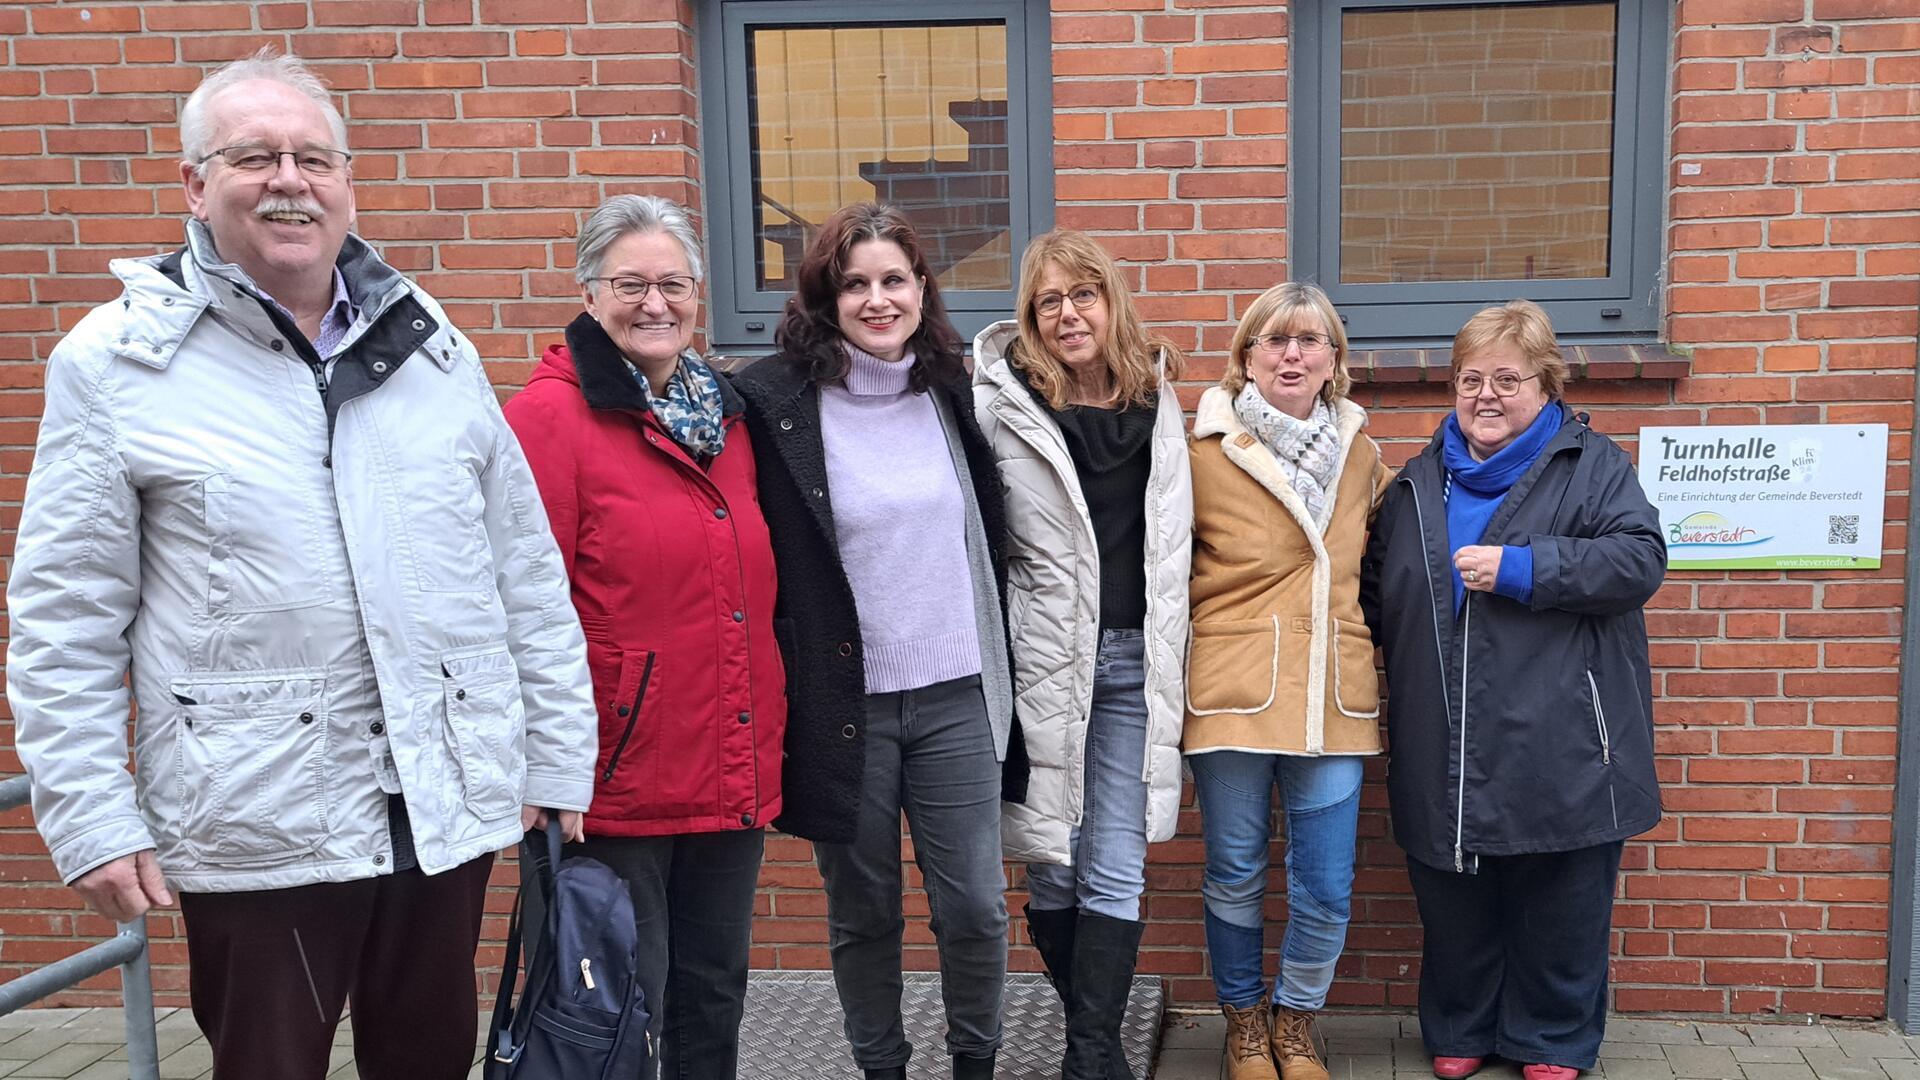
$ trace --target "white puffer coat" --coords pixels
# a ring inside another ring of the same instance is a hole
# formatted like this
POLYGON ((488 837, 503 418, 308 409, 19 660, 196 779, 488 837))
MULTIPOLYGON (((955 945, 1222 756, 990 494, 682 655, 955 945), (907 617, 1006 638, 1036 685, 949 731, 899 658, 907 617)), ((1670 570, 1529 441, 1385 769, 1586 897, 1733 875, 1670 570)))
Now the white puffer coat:
POLYGON ((123 296, 90 312, 51 354, 45 407, 7 594, 12 628, 6 675, 19 755, 31 775, 34 816, 63 880, 149 847, 173 886, 188 891, 261 890, 377 876, 393 869, 388 808, 375 768, 388 760, 408 807, 419 866, 437 873, 516 841, 522 803, 583 811, 591 798, 598 725, 580 628, 535 482, 473 348, 432 301, 351 236, 340 266, 360 310, 331 383, 358 387, 330 425, 312 373, 233 268, 218 264, 203 226, 192 225, 187 258, 114 261, 123 296), (133 775, 127 772, 128 671, 137 712, 133 775))
MULTIPOLYGON (((1006 359, 1018 326, 1009 320, 986 328, 975 341, 974 393, 977 418, 993 449, 1005 491, 1008 526, 1008 600, 1016 711, 1032 766, 1026 803, 1004 804, 1002 844, 1010 860, 1064 865, 1071 862, 1070 835, 1083 813, 1085 748, 1099 638, 1099 557, 1092 523, 1064 437, 1006 359)), ((1148 591, 1144 640, 1148 731, 1145 773, 1149 786, 1146 827, 1149 841, 1165 841, 1174 835, 1179 804, 1193 511, 1189 463, 1182 411, 1172 386, 1162 383, 1155 421, 1146 502, 1145 568, 1148 591)))

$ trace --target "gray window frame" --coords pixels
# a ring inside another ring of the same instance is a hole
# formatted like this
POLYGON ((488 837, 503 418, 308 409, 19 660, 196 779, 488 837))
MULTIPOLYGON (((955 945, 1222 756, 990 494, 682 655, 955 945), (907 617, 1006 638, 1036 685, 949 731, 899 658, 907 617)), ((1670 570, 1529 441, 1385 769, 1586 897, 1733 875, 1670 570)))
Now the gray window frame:
POLYGON ((1321 284, 1340 311, 1356 346, 1381 348, 1445 346, 1465 320, 1485 306, 1516 298, 1532 299, 1545 307, 1562 339, 1583 343, 1657 341, 1661 325, 1662 225, 1666 187, 1667 78, 1671 0, 1618 0, 1610 275, 1604 279, 1345 284, 1339 283, 1340 113, 1339 63, 1341 17, 1346 11, 1566 2, 1562 0, 1330 0, 1294 9, 1293 130, 1293 257, 1296 277, 1321 284))
MULTIPOLYGON (((708 240, 712 268, 708 284, 711 341, 714 349, 751 353, 771 350, 774 330, 789 293, 758 289, 755 275, 746 32, 751 26, 916 25, 1005 21, 1008 37, 1010 218, 1014 268, 1028 240, 1053 227, 1051 35, 1047 0, 970 0, 966 5, 924 7, 928 14, 906 14, 898 0, 700 0, 696 25, 701 93, 700 112, 708 240)), ((942 290, 952 323, 966 341, 992 322, 1009 317, 1014 305, 1014 288, 1002 290, 942 290)))

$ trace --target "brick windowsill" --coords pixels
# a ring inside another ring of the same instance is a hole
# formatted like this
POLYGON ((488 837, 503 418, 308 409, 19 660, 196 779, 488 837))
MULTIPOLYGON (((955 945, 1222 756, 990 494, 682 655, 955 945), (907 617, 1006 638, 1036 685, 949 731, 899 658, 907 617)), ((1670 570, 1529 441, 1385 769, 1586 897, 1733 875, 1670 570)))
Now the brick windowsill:
MULTIPOLYGON (((1656 344, 1628 345, 1580 345, 1563 347, 1562 353, 1569 365, 1571 380, 1656 378, 1677 379, 1690 375, 1691 359, 1656 344)), ((1445 348, 1355 350, 1349 358, 1349 369, 1355 383, 1445 382, 1451 375, 1451 349, 1445 348)))

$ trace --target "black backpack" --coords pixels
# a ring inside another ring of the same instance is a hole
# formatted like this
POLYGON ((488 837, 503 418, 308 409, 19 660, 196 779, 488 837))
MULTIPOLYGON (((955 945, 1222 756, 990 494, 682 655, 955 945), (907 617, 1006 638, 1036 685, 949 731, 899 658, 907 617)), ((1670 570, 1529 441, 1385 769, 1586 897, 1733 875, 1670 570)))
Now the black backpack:
POLYGON ((583 856, 560 860, 561 834, 556 820, 542 834, 530 833, 523 849, 534 856, 523 861, 521 889, 510 920, 506 955, 483 1068, 484 1080, 622 1080, 643 1075, 654 1053, 647 1029, 650 1017, 637 974, 637 938, 634 909, 627 884, 605 864, 583 856), (545 913, 537 929, 520 918, 531 889, 538 889, 545 913), (525 989, 516 1008, 513 1002, 523 944, 531 944, 525 989))

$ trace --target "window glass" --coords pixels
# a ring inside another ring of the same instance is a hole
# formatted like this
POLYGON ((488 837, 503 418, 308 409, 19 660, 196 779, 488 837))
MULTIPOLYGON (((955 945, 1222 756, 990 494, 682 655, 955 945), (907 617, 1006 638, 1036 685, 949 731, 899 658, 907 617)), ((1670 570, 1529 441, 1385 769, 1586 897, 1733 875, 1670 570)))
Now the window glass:
POLYGON ((1462 281, 1607 278, 1610 268, 1617 4, 1610 2, 1424 8, 1350 9, 1342 13, 1339 58, 1339 281, 1354 284, 1462 281))

